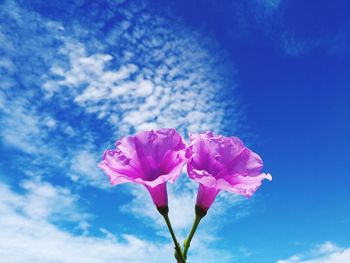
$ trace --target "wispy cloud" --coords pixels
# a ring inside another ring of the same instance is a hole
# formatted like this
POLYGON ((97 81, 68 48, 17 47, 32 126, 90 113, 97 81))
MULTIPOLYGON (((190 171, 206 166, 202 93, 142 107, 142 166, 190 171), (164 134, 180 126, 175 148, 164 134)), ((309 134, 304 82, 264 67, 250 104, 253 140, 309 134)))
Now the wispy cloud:
POLYGON ((76 197, 67 189, 56 187, 46 182, 25 181, 22 185, 25 194, 19 194, 10 189, 8 185, 0 183, 0 192, 2 197, 0 203, 0 226, 2 230, 0 234, 0 255, 3 261, 8 263, 33 262, 111 262, 164 262, 163 259, 167 254, 171 254, 171 247, 161 243, 156 243, 140 239, 132 235, 122 234, 118 237, 103 229, 100 230, 100 237, 92 236, 84 233, 88 224, 84 221, 89 215, 80 210, 76 205, 76 197), (59 218, 60 225, 68 220, 74 222, 79 231, 75 234, 57 226, 54 222, 59 218), (160 257, 149 259, 149 255, 156 254, 160 257))
POLYGON ((173 39, 174 29, 167 25, 157 26, 158 20, 145 15, 139 15, 138 19, 130 18, 132 24, 125 33, 116 40, 125 42, 127 47, 123 52, 123 56, 110 53, 101 53, 88 55, 84 44, 68 42, 59 52, 66 57, 70 64, 60 67, 55 65, 51 69, 49 80, 43 86, 44 91, 48 92, 50 97, 55 95, 65 100, 68 92, 70 98, 89 113, 94 113, 99 118, 105 119, 112 125, 118 125, 118 132, 123 134, 146 129, 164 127, 177 127, 184 135, 189 131, 195 132, 209 129, 218 131, 227 122, 225 118, 225 111, 231 103, 223 100, 226 86, 220 64, 220 56, 212 57, 198 39, 182 29, 178 28, 181 39, 173 39), (113 71, 116 64, 118 69, 113 71), (55 81, 53 77, 60 77, 55 81), (63 92, 64 97, 58 95, 63 92), (133 42, 138 39, 137 43, 133 42))
POLYGON ((283 260, 278 260, 277 263, 342 263, 350 261, 350 248, 346 248, 340 247, 335 244, 328 241, 316 246, 310 250, 306 252, 300 254, 294 255, 287 259, 283 260))
POLYGON ((21 154, 16 160, 16 167, 27 175, 39 175, 47 177, 51 177, 55 174, 64 174, 75 182, 79 179, 79 183, 83 185, 90 185, 103 188, 107 186, 108 182, 102 177, 102 173, 97 169, 96 164, 99 154, 96 153, 96 147, 91 132, 80 134, 76 128, 71 126, 69 122, 56 119, 53 115, 48 112, 40 112, 35 105, 31 104, 29 99, 18 97, 10 97, 0 91, 0 97, 3 98, 3 102, 0 106, 1 114, 0 122, 2 127, 0 131, 2 141, 7 148, 14 148, 26 154, 21 154))
POLYGON ((8 212, 13 211, 26 217, 38 221, 46 221, 77 222, 84 223, 89 216, 81 211, 76 204, 79 197, 75 195, 67 188, 59 187, 43 181, 38 177, 27 180, 20 181, 20 188, 23 194, 18 194, 11 190, 8 185, 1 183, 2 203, 1 202, 2 218, 6 218, 9 216, 8 212))
MULTIPOLYGON (((103 228, 98 229, 98 236, 89 234, 89 219, 92 215, 79 208, 78 203, 79 198, 66 188, 58 187, 38 179, 32 180, 26 180, 21 183, 22 194, 13 190, 6 184, 0 182, 0 193, 2 197, 0 201, 0 229, 0 255, 3 261, 10 263, 35 262, 105 262, 174 262, 170 256, 173 252, 170 240, 164 241, 152 241, 138 238, 133 235, 120 233, 116 235, 103 228), (74 231, 68 230, 64 224, 70 222, 75 225, 74 231)), ((192 256, 192 262, 201 262, 204 256, 208 262, 231 262, 232 256, 226 251, 215 248, 210 248, 207 243, 209 237, 203 237, 201 246, 194 245, 196 251, 192 256)))

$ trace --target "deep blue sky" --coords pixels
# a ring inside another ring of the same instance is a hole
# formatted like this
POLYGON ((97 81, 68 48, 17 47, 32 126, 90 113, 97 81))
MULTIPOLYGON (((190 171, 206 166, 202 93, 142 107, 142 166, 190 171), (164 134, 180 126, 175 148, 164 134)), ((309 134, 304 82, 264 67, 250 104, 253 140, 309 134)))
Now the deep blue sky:
MULTIPOLYGON (((230 195, 221 194, 200 227, 189 256, 189 262, 204 262, 281 263, 344 263, 350 260, 350 183, 348 167, 350 163, 350 1, 298 1, 276 0, 224 1, 104 1, 0 1, 0 144, 1 150, 0 173, 0 256, 8 262, 78 262, 133 262, 172 262, 170 240, 161 221, 144 189, 127 185, 109 187, 107 178, 96 167, 104 150, 118 138, 139 130, 163 127, 175 127, 183 134, 208 130, 239 137, 264 159, 264 171, 272 173, 273 181, 265 183, 249 201, 230 195)), ((182 240, 191 225, 196 187, 184 175, 169 191, 170 206, 176 232, 182 240)))
MULTIPOLYGON (((258 217, 261 224, 254 224, 247 235, 244 231, 240 232, 248 241, 253 234, 264 228, 265 237, 256 238, 261 250, 277 255, 286 248, 294 253, 293 242, 299 239, 306 243, 316 243, 320 240, 333 240, 345 245, 349 245, 350 181, 347 167, 350 162, 350 89, 350 34, 349 3, 345 1, 335 1, 331 3, 327 1, 282 1, 276 13, 256 18, 256 11, 247 2, 231 3, 224 1, 219 4, 208 1, 191 1, 191 3, 174 4, 176 12, 192 26, 201 28, 218 41, 225 49, 237 68, 238 92, 246 105, 245 112, 251 131, 257 136, 254 146, 264 158, 267 169, 274 175, 274 182, 263 187, 268 196, 266 212, 258 217), (300 46, 300 54, 288 54, 283 46, 283 36, 293 35, 300 46)), ((259 257, 271 263, 262 253, 259 257)), ((230 227, 232 234, 236 235, 237 231, 230 227)))

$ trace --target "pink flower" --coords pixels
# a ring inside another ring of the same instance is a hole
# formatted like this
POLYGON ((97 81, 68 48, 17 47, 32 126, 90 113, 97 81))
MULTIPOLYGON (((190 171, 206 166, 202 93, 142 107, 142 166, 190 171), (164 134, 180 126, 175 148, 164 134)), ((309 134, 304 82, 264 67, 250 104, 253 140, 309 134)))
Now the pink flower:
POLYGON ((121 139, 116 142, 116 149, 108 150, 103 154, 103 159, 98 165, 109 177, 112 185, 115 185, 128 182, 132 182, 144 185, 148 190, 154 202, 157 207, 166 207, 168 203, 167 196, 166 181, 173 183, 180 174, 186 160, 185 156, 186 146, 181 136, 177 133, 175 129, 160 129, 140 132, 133 136, 129 136, 121 139))
POLYGON ((222 189, 230 192, 248 197, 252 196, 255 191, 259 188, 263 179, 272 180, 271 174, 266 174, 261 172, 263 165, 262 159, 255 153, 245 147, 241 140, 236 137, 215 136, 210 132, 199 134, 190 134, 190 140, 191 142, 187 150, 186 156, 189 160, 187 166, 188 175, 193 180, 199 183, 196 205, 206 210, 208 210, 214 201, 217 195, 222 189))

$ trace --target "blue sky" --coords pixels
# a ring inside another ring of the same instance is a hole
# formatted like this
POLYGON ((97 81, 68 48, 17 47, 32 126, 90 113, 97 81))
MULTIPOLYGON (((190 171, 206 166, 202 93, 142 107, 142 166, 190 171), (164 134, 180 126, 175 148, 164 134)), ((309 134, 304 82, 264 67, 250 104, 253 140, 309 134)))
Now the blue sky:
MULTIPOLYGON (((96 167, 104 150, 112 146, 117 138, 142 130, 164 127, 175 127, 185 136, 189 133, 210 130, 227 135, 237 135, 263 157, 266 172, 273 174, 273 181, 265 183, 250 200, 222 192, 201 224, 190 251, 189 262, 204 262, 281 263, 350 263, 350 181, 347 167, 350 162, 350 17, 349 1, 287 1, 282 0, 194 1, 19 1, 5 0, 0 3, 0 257, 6 262, 173 262, 171 240, 145 189, 129 184, 111 187, 106 176, 96 167)), ((178 238, 183 240, 192 224, 193 208, 197 186, 183 175, 176 184, 169 186, 170 213, 178 238)))

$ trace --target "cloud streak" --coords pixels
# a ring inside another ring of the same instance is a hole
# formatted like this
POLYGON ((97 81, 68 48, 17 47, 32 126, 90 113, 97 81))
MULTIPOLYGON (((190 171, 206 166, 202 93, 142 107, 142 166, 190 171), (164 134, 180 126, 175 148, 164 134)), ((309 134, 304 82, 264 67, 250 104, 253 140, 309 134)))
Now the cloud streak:
POLYGON ((328 241, 315 247, 309 251, 300 254, 294 255, 287 259, 283 260, 278 260, 277 263, 341 263, 350 261, 350 248, 339 247, 335 244, 328 241))

